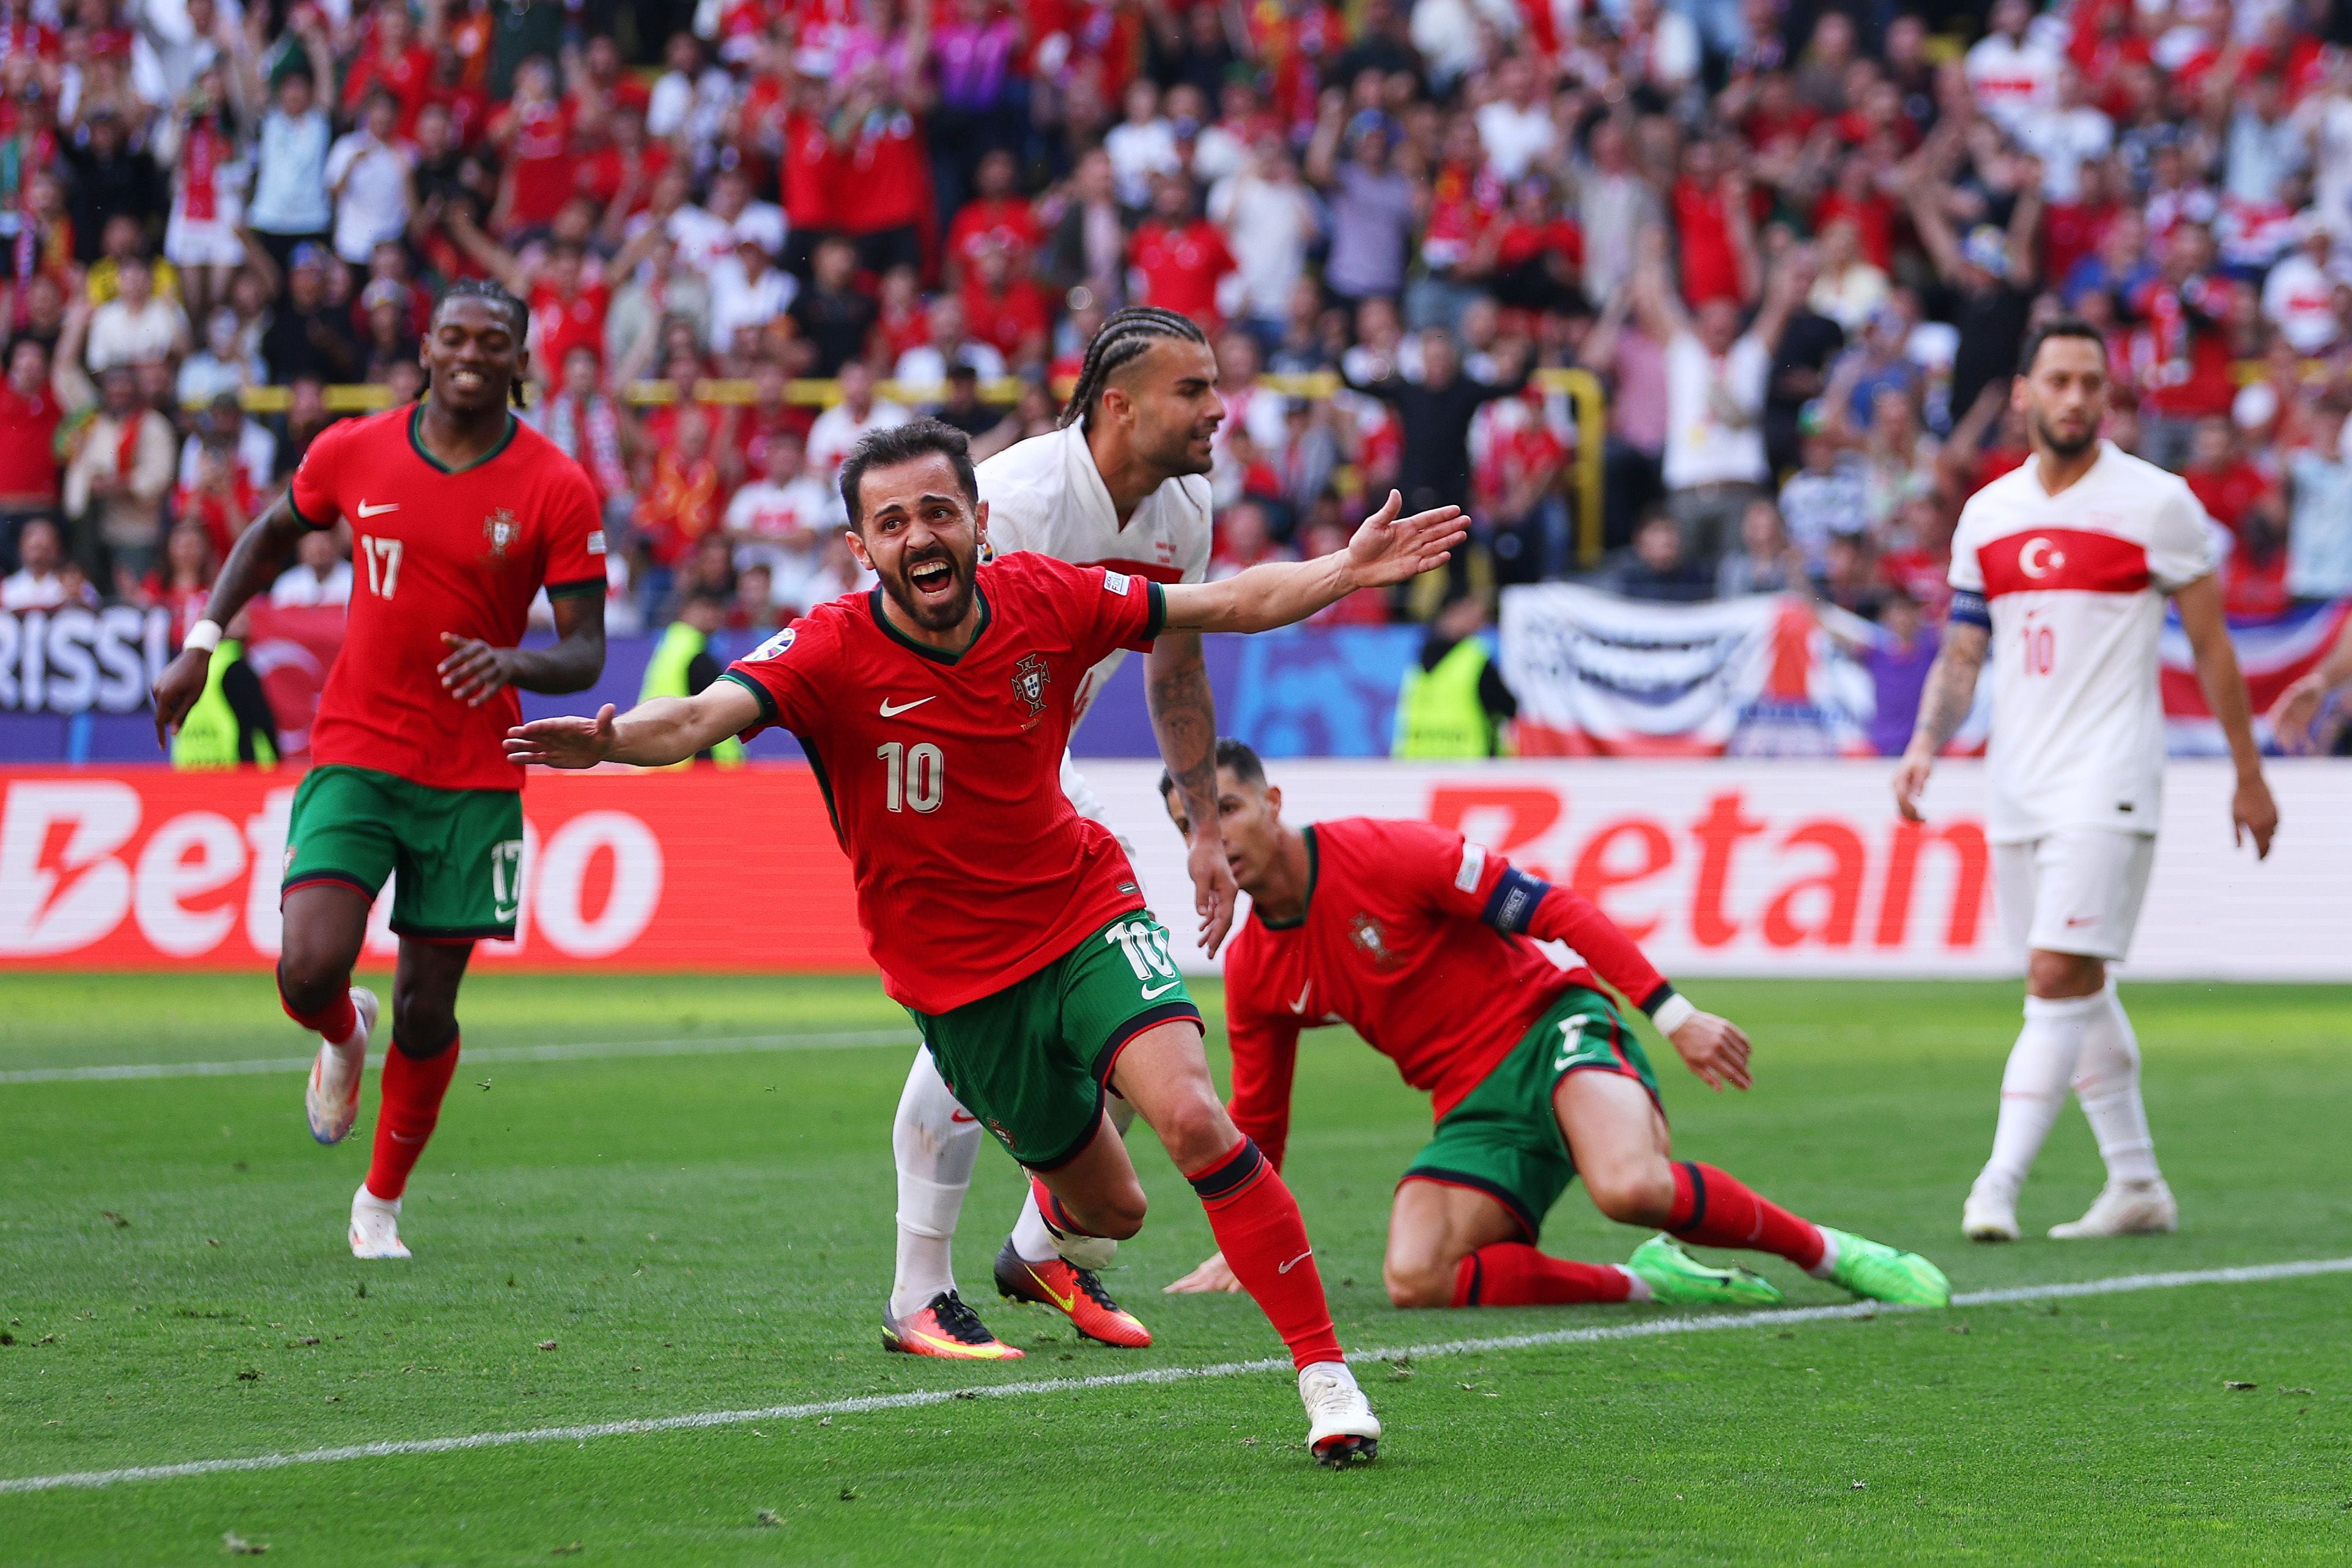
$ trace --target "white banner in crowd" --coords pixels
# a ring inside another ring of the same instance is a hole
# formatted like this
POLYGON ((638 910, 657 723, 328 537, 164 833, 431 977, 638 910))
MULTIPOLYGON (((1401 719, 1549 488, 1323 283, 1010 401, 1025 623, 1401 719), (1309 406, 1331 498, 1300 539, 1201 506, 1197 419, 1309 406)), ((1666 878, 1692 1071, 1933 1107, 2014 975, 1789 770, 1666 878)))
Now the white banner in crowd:
POLYGON ((1758 595, 1684 605, 1640 602, 1568 584, 1510 588, 1503 596, 1500 627, 1503 675, 1518 699, 1518 747, 1524 755, 1696 756, 1726 753, 1832 756, 1869 752, 1864 731, 1875 707, 1872 677, 1848 652, 1874 635, 1869 624, 1828 605, 1818 608, 1793 595, 1758 595))
MULTIPOLYGON (((1670 976, 1986 976, 2019 973, 2021 956, 2006 951, 1993 913, 1990 857, 1982 833, 1982 765, 1957 759, 1941 766, 1927 795, 1928 825, 1908 827, 1895 817, 1885 765, 1847 763, 1673 763, 1526 761, 1463 765, 1300 760, 1268 764, 1293 822, 1360 815, 1427 819, 1455 828, 1528 870, 1593 896, 1670 976)), ((2281 835, 2267 862, 2232 846, 2228 809, 2233 777, 2225 763, 2183 760, 2168 768, 2159 853, 2126 977, 2352 981, 2352 770, 2327 761, 2273 762, 2269 773, 2284 816, 2281 835)), ((1083 769, 1114 826, 1133 843, 1147 890, 1192 973, 1211 971, 1198 951, 1182 847, 1157 797, 1157 764, 1090 761, 1083 769)))

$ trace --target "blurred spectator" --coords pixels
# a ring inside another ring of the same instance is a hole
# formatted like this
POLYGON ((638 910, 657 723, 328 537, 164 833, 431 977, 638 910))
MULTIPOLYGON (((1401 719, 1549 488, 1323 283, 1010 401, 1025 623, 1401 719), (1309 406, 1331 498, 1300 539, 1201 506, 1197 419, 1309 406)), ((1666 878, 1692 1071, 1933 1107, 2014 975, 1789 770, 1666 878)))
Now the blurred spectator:
POLYGON ((2272 268, 2264 280, 2261 311, 2296 353, 2307 355, 2322 353, 2337 341, 2343 328, 2335 307, 2336 289, 2352 279, 2352 269, 2334 258, 2334 237, 2323 218, 2315 211, 2297 218, 2297 245, 2272 268))
POLYGON ((825 559, 830 540, 846 522, 837 490, 808 472, 803 444, 789 435, 770 443, 768 468, 737 490, 728 505, 723 523, 738 573, 763 569, 775 605, 799 615, 832 595, 825 559))
POLYGON ((94 416, 75 435, 76 447, 62 480, 64 510, 77 530, 76 552, 90 568, 92 576, 120 596, 130 596, 138 582, 156 567, 163 542, 163 505, 173 480, 176 444, 169 420, 146 404, 136 375, 129 369, 108 369, 100 379, 101 401, 94 416))
POLYGON ((1664 602, 1690 602, 1712 597, 1715 590, 1714 574, 1693 560, 1685 547, 1683 528, 1669 515, 1660 510, 1645 518, 1635 531, 1633 544, 1619 555, 1603 576, 1604 586, 1627 598, 1664 602))
POLYGON ((522 417, 582 466, 594 486, 608 520, 625 520, 633 488, 631 467, 635 445, 635 422, 626 410, 601 389, 601 364, 595 349, 585 344, 573 347, 563 359, 561 389, 539 400, 522 417))
POLYGON ((195 522, 184 521, 174 526, 166 541, 162 574, 142 585, 142 600, 167 610, 171 617, 171 640, 176 647, 203 616, 207 604, 215 570, 215 551, 205 528, 195 522))
POLYGON ((143 258, 127 258, 117 270, 116 296, 95 308, 89 327, 84 362, 93 374, 115 368, 158 363, 187 351, 188 323, 177 303, 154 294, 152 270, 143 258))
POLYGON ((863 361, 854 360, 842 365, 839 375, 841 400, 820 414, 810 430, 807 446, 809 468, 823 482, 830 484, 858 439, 872 430, 894 427, 909 422, 914 416, 898 405, 875 396, 875 375, 863 361))
POLYGON ((1266 135, 1251 151, 1249 167, 1219 182, 1208 196, 1208 216, 1219 226, 1240 281, 1239 313, 1265 341, 1278 335, 1293 293, 1304 275, 1307 249, 1319 235, 1320 222, 1313 199, 1300 181, 1290 155, 1278 136, 1266 135))
POLYGON ((1634 307, 1649 337, 1664 345, 1666 429, 1663 470, 1668 514, 1683 532, 1684 552, 1708 568, 1731 536, 1748 503, 1760 495, 1769 477, 1761 421, 1770 366, 1770 349, 1794 304, 1792 274, 1778 274, 1755 321, 1743 332, 1738 307, 1731 299, 1713 295, 1690 312, 1664 282, 1662 234, 1648 241, 1648 251, 1633 284, 1634 307))
POLYGON ((1374 361, 1369 377, 1349 376, 1349 384, 1394 408, 1402 428, 1402 453, 1398 479, 1407 513, 1457 502, 1472 491, 1468 437, 1471 425, 1482 404, 1516 394, 1526 384, 1527 369, 1523 362, 1499 383, 1482 382, 1461 374, 1457 342, 1450 333, 1433 328, 1419 336, 1422 380, 1408 380, 1391 362, 1374 361))
POLYGON ((689 551, 706 535, 719 527, 724 500, 719 466, 712 452, 712 429, 702 409, 690 405, 680 411, 668 439, 653 456, 649 478, 640 495, 635 525, 649 567, 645 588, 649 602, 657 603, 667 595, 670 577, 689 551))
POLYGON ((929 405, 946 397, 950 374, 958 365, 971 369, 978 377, 993 383, 1006 374, 1005 361, 993 345, 971 339, 966 331, 966 312, 959 297, 944 293, 933 300, 928 311, 928 341, 903 353, 897 361, 894 376, 902 395, 929 405))
POLYGON ((1418 196, 1411 178, 1392 165, 1390 123, 1379 111, 1366 110, 1349 118, 1343 94, 1327 93, 1304 163, 1308 179, 1323 190, 1329 212, 1330 243, 1324 276, 1329 291, 1345 301, 1399 298, 1404 285, 1409 237, 1415 216, 1418 196))
POLYGON ((16 533, 29 517, 53 513, 59 500, 60 471, 55 442, 62 414, 59 397, 51 385, 49 354, 38 341, 21 338, 9 352, 5 382, 0 384, 0 566, 13 567, 16 558, 16 533))
POLYGON ((2296 599, 2330 598, 2352 594, 2352 463, 2344 452, 2347 403, 2342 394, 2334 394, 2317 408, 2311 447, 2291 454, 2285 461, 2290 503, 2285 581, 2287 589, 2296 599))
POLYGON ((73 258, 86 263, 98 260, 109 222, 117 216, 129 218, 141 234, 151 234, 160 227, 168 212, 169 195, 152 154, 132 142, 131 130, 115 106, 103 102, 91 110, 83 125, 84 141, 65 142, 58 153, 69 176, 68 209, 73 258))
MULTIPOLYGON (((933 417, 964 432, 977 443, 982 437, 990 436, 1008 420, 1005 408, 982 403, 980 396, 980 374, 969 359, 959 359, 947 368, 945 396, 931 412, 933 417)), ((976 453, 976 461, 992 453, 993 449, 976 453)))
POLYGON ((203 406, 220 395, 236 396, 248 387, 264 384, 268 378, 267 369, 242 345, 236 311, 224 305, 207 319, 204 345, 182 362, 176 382, 176 398, 184 410, 203 406))
POLYGON ((329 607, 348 605, 352 579, 352 566, 340 549, 334 530, 313 530, 305 533, 297 543, 297 561, 279 575, 270 589, 270 604, 277 607, 329 607))
POLYGON ((308 68, 294 66, 277 78, 272 104, 260 119, 252 195, 246 213, 248 226, 280 268, 289 267, 299 244, 326 242, 335 217, 325 173, 333 134, 329 117, 315 100, 315 82, 333 79, 331 62, 318 13, 297 7, 292 25, 308 54, 308 68))
POLYGON ((1752 500, 1742 514, 1738 547, 1726 552, 1717 566, 1716 594, 1726 598, 1759 594, 1803 593, 1810 589, 1810 571, 1803 554, 1792 542, 1784 525, 1783 511, 1768 500, 1752 500))
POLYGON ((846 239, 830 238, 820 244, 814 253, 813 285, 800 293, 786 311, 795 325, 802 374, 816 377, 836 377, 847 363, 864 358, 878 312, 875 301, 854 286, 858 263, 856 248, 846 239))
POLYGON ((65 562, 61 535, 56 524, 47 518, 35 518, 22 523, 16 542, 17 569, 0 583, 0 610, 14 612, 53 609, 67 602, 68 588, 60 573, 65 562))
POLYGON ((217 438, 205 438, 197 453, 194 478, 174 487, 171 507, 177 531, 193 527, 204 537, 210 560, 225 559, 231 546, 263 506, 262 492, 250 483, 240 466, 234 447, 217 438))
POLYGON ((1213 331, 1221 320, 1219 285, 1238 266, 1219 228, 1198 213, 1190 178, 1176 173, 1158 177, 1151 196, 1151 216, 1134 231, 1129 249, 1139 285, 1133 292, 1136 302, 1187 315, 1213 331))
POLYGON ((1259 563, 1295 558, 1274 539, 1265 509, 1255 500, 1244 500, 1223 510, 1216 520, 1214 545, 1207 574, 1211 581, 1223 580, 1259 563))
POLYGON ((285 299, 272 310, 268 327, 261 336, 260 352, 273 383, 287 384, 305 377, 331 383, 355 380, 363 362, 350 328, 348 313, 336 308, 328 298, 326 269, 335 263, 322 246, 307 240, 291 250, 285 299))
POLYGON ((335 204, 333 250, 346 265, 364 270, 377 244, 403 237, 408 228, 414 152, 395 138, 401 108, 390 91, 377 91, 367 98, 359 127, 339 139, 331 148, 323 169, 328 190, 335 204))
POLYGON ((263 422, 247 417, 236 394, 220 393, 189 416, 193 428, 180 446, 176 479, 183 486, 195 483, 198 458, 204 447, 212 441, 223 445, 235 455, 245 482, 257 492, 268 491, 278 476, 277 458, 278 441, 263 422))
POLYGON ((1885 595, 1874 634, 1862 658, 1872 677, 1875 700, 1869 733, 1873 749, 1881 756, 1899 756, 1908 743, 1927 679, 1941 643, 1937 633, 1926 625, 1919 604, 1898 587, 1885 595))

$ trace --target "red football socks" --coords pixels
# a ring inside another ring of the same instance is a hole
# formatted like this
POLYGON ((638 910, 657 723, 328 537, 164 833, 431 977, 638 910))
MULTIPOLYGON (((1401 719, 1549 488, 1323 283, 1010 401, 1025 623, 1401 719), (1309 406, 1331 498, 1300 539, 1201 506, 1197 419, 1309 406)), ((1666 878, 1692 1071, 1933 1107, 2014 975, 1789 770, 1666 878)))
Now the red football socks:
POLYGON ((358 1026, 356 1014, 347 985, 339 987, 331 1003, 316 1014, 306 1014, 298 1010, 285 994, 281 976, 280 983, 281 1006, 287 1015, 303 1028, 318 1033, 331 1044, 340 1045, 350 1038, 358 1026))
POLYGON ((1236 1278, 1266 1314, 1291 1352, 1297 1368, 1343 1359, 1301 1214, 1289 1189, 1254 1142, 1244 1136, 1234 1148, 1202 1170, 1186 1173, 1206 1209, 1215 1239, 1236 1278))
POLYGON ((1457 1268, 1452 1303, 1453 1307, 1542 1305, 1622 1301, 1629 1298, 1633 1281, 1624 1269, 1551 1257, 1522 1243, 1494 1243, 1464 1258, 1457 1268))
POLYGON ((455 1036, 445 1049, 429 1058, 415 1058, 400 1047, 397 1038, 384 1058, 381 1074, 379 1111, 366 1189, 374 1196, 386 1201, 399 1198, 437 1122, 438 1112, 458 1058, 460 1042, 455 1036))
POLYGON ((1778 1255, 1810 1271, 1822 1262, 1827 1247, 1818 1226, 1770 1203, 1720 1169, 1693 1162, 1676 1162, 1672 1167, 1675 1198, 1664 1228, 1679 1239, 1704 1247, 1760 1250, 1778 1255))

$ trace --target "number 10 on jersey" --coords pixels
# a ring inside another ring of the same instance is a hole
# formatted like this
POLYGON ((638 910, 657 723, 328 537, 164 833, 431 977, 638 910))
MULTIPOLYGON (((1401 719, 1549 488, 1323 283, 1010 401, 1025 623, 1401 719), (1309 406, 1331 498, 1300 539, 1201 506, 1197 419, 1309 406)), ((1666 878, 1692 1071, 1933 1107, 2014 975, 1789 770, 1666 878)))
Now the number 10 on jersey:
POLYGON ((879 747, 876 755, 887 765, 886 802, 888 811, 898 813, 909 809, 921 815, 936 811, 944 800, 945 765, 942 752, 935 744, 924 742, 909 746, 894 742, 879 747))

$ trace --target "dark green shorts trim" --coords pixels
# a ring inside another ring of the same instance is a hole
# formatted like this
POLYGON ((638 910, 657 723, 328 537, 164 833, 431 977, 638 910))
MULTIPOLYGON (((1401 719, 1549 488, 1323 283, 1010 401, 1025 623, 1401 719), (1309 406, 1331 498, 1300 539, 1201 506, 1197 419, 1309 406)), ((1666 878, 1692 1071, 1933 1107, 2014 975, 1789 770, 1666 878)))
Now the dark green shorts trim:
POLYGON ((1658 1088, 1645 1053, 1610 997, 1572 985, 1565 989, 1483 1081, 1441 1121, 1400 1182, 1425 1181, 1482 1192, 1502 1204, 1531 1242, 1538 1236, 1542 1219, 1576 1175, 1573 1160, 1552 1099, 1559 1082, 1575 1071, 1606 1071, 1635 1079, 1657 1104, 1658 1088))
POLYGON ((967 1110, 1031 1170, 1050 1170, 1076 1157, 1096 1136, 1108 1081, 1124 1047, 1156 1026, 1181 1019, 1201 1027, 1201 1016, 1172 959, 1164 928, 1139 908, 1111 920, 1033 974, 996 993, 937 1016, 908 1008, 944 1080, 967 1110))

